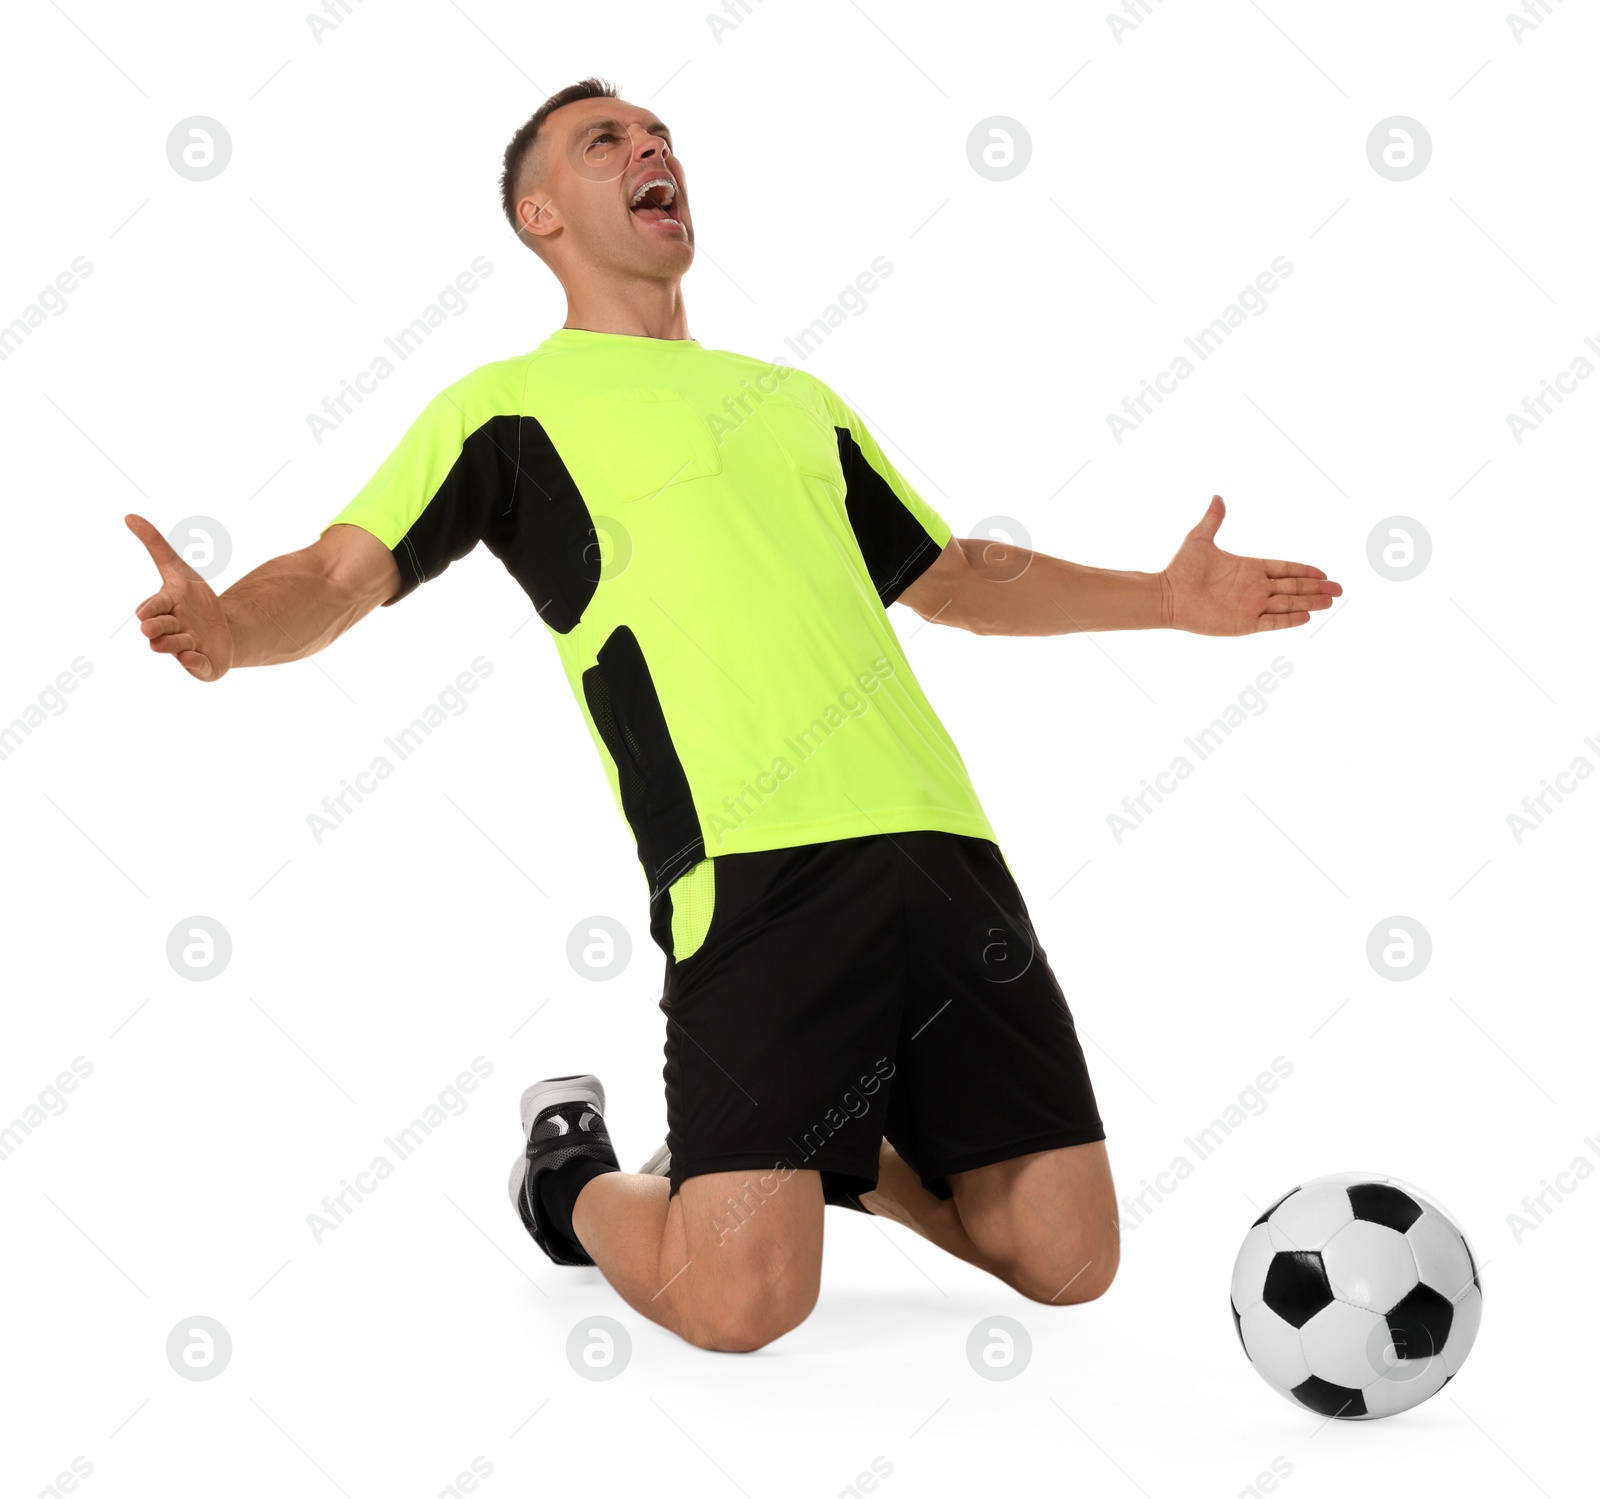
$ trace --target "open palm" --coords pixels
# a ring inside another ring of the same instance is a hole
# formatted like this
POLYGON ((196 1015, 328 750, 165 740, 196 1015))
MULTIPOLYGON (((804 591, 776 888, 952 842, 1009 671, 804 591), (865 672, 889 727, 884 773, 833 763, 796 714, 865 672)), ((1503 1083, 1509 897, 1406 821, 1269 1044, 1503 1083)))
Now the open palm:
POLYGON ((1213 496, 1205 514, 1185 539, 1162 574, 1168 586, 1171 627, 1205 635, 1232 636, 1306 624, 1312 612, 1329 608, 1343 588, 1319 569, 1305 564, 1238 556, 1217 548, 1214 538, 1226 513, 1221 496, 1213 496))

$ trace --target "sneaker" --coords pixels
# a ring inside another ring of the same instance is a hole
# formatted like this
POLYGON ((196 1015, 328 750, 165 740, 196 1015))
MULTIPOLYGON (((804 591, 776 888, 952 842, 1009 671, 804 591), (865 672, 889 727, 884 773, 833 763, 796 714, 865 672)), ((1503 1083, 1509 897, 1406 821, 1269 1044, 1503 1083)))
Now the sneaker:
POLYGON ((541 1080, 527 1088, 521 1097, 520 1116, 526 1140, 525 1151, 514 1161, 508 1184, 510 1198, 526 1230, 555 1264, 588 1266, 595 1263, 578 1242, 543 1223, 538 1190, 540 1176, 581 1155, 619 1165, 601 1114, 604 1107, 604 1086, 591 1074, 541 1080))
POLYGON ((670 1175, 671 1159, 668 1145, 664 1141, 653 1155, 639 1168, 639 1174, 667 1177, 670 1175))

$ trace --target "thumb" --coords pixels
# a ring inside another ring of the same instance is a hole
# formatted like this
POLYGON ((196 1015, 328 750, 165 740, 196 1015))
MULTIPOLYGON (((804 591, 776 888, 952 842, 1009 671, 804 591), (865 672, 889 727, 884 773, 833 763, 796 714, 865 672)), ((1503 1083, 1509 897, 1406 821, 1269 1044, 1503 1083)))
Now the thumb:
POLYGON ((1190 537, 1208 541, 1215 537, 1225 515, 1225 506, 1221 496, 1214 494, 1206 511, 1191 532, 1190 537))
POLYGON ((145 518, 136 514, 125 515, 125 523, 128 528, 145 547, 151 559, 164 579, 189 575, 193 571, 184 560, 171 546, 163 535, 145 518))

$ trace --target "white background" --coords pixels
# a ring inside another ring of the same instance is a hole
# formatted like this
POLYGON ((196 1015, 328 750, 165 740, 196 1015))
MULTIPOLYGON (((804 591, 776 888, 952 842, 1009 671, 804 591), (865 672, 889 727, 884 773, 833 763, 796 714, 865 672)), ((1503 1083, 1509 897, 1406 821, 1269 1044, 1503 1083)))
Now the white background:
POLYGON ((1556 1495, 1590 1491, 1597 1187, 1585 1179, 1530 1232, 1507 1221, 1596 1136, 1591 778, 1518 844, 1505 818, 1600 735, 1590 633, 1597 381, 1586 382, 1518 445, 1505 417, 1600 338, 1593 284, 1596 16, 1561 4, 1518 43, 1499 3, 1161 3, 1119 42, 1096 5, 933 8, 899 0, 760 0, 718 41, 697 4, 359 3, 319 44, 299 6, 22 0, 6 9, 4 322, 80 255, 94 270, 0 367, 8 563, 0 722, 22 713, 79 656, 93 671, 0 765, 7 892, 0 1118, 15 1118, 78 1056, 94 1070, 1 1164, 6 1492, 35 1495, 80 1456, 88 1494, 439 1495, 478 1456, 494 1467, 480 1492, 841 1495, 881 1456, 884 1494, 967 1494, 1030 1480, 1093 1496, 1241 1494, 1280 1456, 1293 1499, 1384 1489, 1556 1495), (1045 1309, 885 1223, 830 1211, 822 1303, 799 1331, 748 1358, 697 1352, 628 1312, 593 1271, 556 1270, 530 1244, 504 1199, 521 1087, 546 1074, 599 1072, 626 1165, 662 1137, 660 973, 636 861, 550 647, 523 596, 484 551, 310 662, 202 686, 147 650, 128 617, 155 577, 120 516, 219 519, 234 545, 222 582, 309 540, 373 471, 429 396, 480 363, 530 349, 566 316, 557 285, 500 219, 495 185, 505 140, 548 92, 596 70, 673 126, 703 250, 686 287, 701 342, 770 358, 880 254, 894 270, 807 364, 862 411, 895 461, 959 532, 1007 515, 1044 551, 1106 566, 1160 568, 1215 491, 1229 502, 1223 547, 1321 565, 1347 594, 1304 629, 1227 641, 1153 633, 1026 641, 970 638, 893 611, 916 670, 964 754, 1089 1046, 1121 1192, 1135 1192, 1278 1056, 1294 1069, 1268 1102, 1126 1236, 1122 1276, 1096 1305, 1045 1309), (1465 1372, 1426 1407, 1384 1423, 1325 1425, 1273 1395, 1241 1356, 1225 1305, 1233 1253, 1258 1208, 1304 1178, 1359 1168, 1415 1180, 1458 1214, 1486 1267, 1484 1328, 1465 1372), (494 667, 462 713, 319 845, 305 818, 479 655, 494 667), (1119 446, 1105 419, 1279 255, 1294 265, 1266 306, 1119 446), (494 271, 432 339, 319 445, 305 419, 480 254, 494 271), (1281 654, 1293 665, 1267 706, 1120 844, 1106 818, 1281 654), (450 1121, 319 1244, 306 1217, 478 1056, 494 1070, 450 1121), (1029 1329, 1033 1361, 1012 1381, 978 1379, 963 1351, 976 1322, 1002 1312, 1029 1329), (228 1328, 233 1360, 212 1382, 179 1380, 163 1353, 170 1328, 200 1313, 228 1328), (631 1331, 632 1363, 609 1383, 580 1380, 564 1356, 570 1329, 601 1313, 631 1331), (229 168, 198 184, 168 166, 167 133, 191 114, 221 120, 234 142, 229 168), (1396 113, 1424 123, 1435 153, 1421 176, 1393 183, 1368 165, 1368 132, 1396 113), (165 958, 168 932, 197 913, 226 926, 233 960, 207 983, 180 978, 165 958), (595 913, 627 924, 634 960, 606 984, 568 966, 567 933, 595 913), (1365 957, 1369 931, 1399 913, 1431 933, 1432 963, 1407 983, 1381 978, 1365 957), (1033 143, 1026 171, 994 183, 968 165, 968 132, 994 114, 1021 121, 1033 143), (1393 515, 1422 523, 1434 556, 1412 582, 1379 576, 1366 538, 1393 515))

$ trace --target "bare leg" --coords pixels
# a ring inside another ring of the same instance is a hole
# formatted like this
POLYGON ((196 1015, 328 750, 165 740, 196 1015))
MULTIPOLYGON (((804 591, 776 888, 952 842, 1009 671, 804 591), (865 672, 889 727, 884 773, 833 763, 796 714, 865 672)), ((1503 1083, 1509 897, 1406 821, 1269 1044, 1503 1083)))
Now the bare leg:
POLYGON ((861 1196, 861 1204, 872 1214, 890 1219, 914 1231, 948 1253, 995 1274, 1000 1272, 979 1250, 968 1235, 954 1201, 937 1197, 923 1186, 919 1177, 885 1139, 880 1148, 878 1188, 861 1196))
POLYGON ((1114 1188, 1104 1141, 1029 1154, 952 1176, 950 1182, 961 1221, 971 1240, 1003 1279, 1029 1298, 1051 1304, 1072 1304, 1097 1298, 1109 1288, 1120 1262, 1120 1238, 1114 1188))
POLYGON ((1031 1154, 950 1177, 953 1199, 936 1198, 886 1140, 881 1146, 878 1188, 860 1198, 867 1210, 906 1226, 949 1253, 1000 1278, 1031 1299, 1066 1305, 1098 1297, 1110 1286, 1119 1262, 1119 1236, 1113 1184, 1103 1142, 1031 1154))
MULTIPOLYGON (((594 1179, 581 1191, 573 1214, 574 1232, 607 1279, 635 1311, 703 1348, 738 1352, 758 1348, 798 1326, 816 1305, 824 1234, 821 1180, 816 1172, 740 1171, 691 1177, 673 1197, 664 1178, 617 1172, 594 1179)), ((1119 1263, 1119 1239, 1113 1184, 1103 1142, 1039 1152, 952 1176, 953 1200, 935 1198, 887 1142, 883 1142, 878 1187, 860 1200, 869 1211, 907 1226, 944 1250, 1000 1278, 1031 1299, 1063 1306, 1096 1298, 1109 1287, 1119 1263)))
POLYGON ((750 1170, 692 1176, 671 1196, 665 1178, 612 1172, 585 1185, 572 1213, 575 1234, 610 1283, 635 1311, 705 1349, 752 1351, 797 1326, 814 1307, 819 1286, 823 1233, 823 1200, 818 1173, 750 1170))

